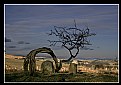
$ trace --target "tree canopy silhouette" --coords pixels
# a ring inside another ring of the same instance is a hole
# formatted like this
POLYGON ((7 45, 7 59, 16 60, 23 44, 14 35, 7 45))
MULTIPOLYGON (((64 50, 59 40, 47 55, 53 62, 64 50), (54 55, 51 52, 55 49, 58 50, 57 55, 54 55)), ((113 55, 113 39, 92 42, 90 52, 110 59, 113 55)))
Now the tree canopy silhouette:
POLYGON ((83 29, 77 28, 75 19, 74 21, 74 27, 71 28, 63 27, 54 26, 54 30, 51 30, 51 32, 47 34, 49 35, 53 35, 57 37, 59 39, 57 40, 47 40, 50 42, 50 46, 54 46, 58 43, 60 43, 62 47, 66 48, 69 52, 70 54, 70 58, 69 58, 66 60, 64 61, 70 61, 71 59, 76 57, 79 53, 80 48, 85 48, 86 45, 93 45, 89 43, 91 42, 87 39, 87 38, 93 35, 97 35, 94 33, 90 33, 90 31, 88 27, 87 28, 82 30, 83 29), (72 52, 73 49, 76 49, 76 53, 74 55, 72 52))

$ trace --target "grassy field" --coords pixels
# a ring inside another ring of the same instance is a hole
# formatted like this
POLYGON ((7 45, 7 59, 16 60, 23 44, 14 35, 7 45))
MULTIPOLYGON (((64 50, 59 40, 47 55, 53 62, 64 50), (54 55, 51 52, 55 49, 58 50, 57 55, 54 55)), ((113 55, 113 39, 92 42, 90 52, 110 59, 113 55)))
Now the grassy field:
MULTIPOLYGON (((11 58, 7 57, 9 58, 5 58, 5 66, 8 66, 5 68, 9 68, 13 69, 11 68, 15 69, 16 67, 16 70, 12 70, 8 71, 5 69, 5 82, 118 82, 118 75, 114 74, 103 74, 89 73, 83 72, 75 74, 63 73, 55 73, 51 75, 44 75, 39 71, 38 71, 33 75, 35 76, 29 76, 29 74, 28 73, 24 73, 22 68, 23 64, 23 59, 19 59, 11 58)), ((41 64, 43 60, 38 60, 37 59, 36 64, 39 68, 41 68, 41 64)), ((67 63, 62 65, 68 67, 67 63)))
POLYGON ((67 73, 57 73, 50 75, 44 75, 39 72, 37 72, 33 75, 35 76, 29 76, 29 75, 28 73, 20 72, 13 72, 11 73, 6 73, 5 76, 5 82, 118 82, 118 76, 116 75, 111 75, 107 74, 109 75, 100 74, 84 73, 71 74, 67 73))

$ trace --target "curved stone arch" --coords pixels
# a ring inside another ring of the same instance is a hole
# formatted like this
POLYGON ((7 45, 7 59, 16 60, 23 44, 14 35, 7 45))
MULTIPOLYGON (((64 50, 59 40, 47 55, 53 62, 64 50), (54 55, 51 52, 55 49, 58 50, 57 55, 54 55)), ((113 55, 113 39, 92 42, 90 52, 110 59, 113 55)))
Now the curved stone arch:
POLYGON ((31 76, 32 75, 33 75, 35 71, 36 67, 36 62, 35 58, 36 54, 41 53, 47 53, 51 55, 55 63, 56 67, 55 72, 57 72, 61 69, 62 65, 61 61, 60 60, 60 64, 59 64, 57 59, 54 53, 50 48, 45 47, 41 48, 35 49, 31 51, 30 52, 26 57, 24 60, 24 71, 29 71, 31 76))

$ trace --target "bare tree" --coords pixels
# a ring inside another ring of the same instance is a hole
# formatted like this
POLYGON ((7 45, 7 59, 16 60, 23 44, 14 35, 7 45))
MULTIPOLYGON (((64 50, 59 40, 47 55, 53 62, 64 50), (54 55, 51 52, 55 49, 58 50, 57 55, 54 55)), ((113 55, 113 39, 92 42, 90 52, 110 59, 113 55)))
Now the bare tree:
POLYGON ((29 52, 29 54, 27 54, 26 58, 24 60, 24 65, 23 63, 24 71, 27 72, 29 71, 31 76, 33 76, 34 72, 35 74, 36 66, 36 59, 35 58, 36 54, 41 53, 46 53, 50 54, 55 62, 55 66, 56 66, 55 72, 58 72, 61 68, 62 67, 61 60, 59 63, 54 53, 50 48, 45 47, 41 48, 35 49, 29 52))
POLYGON ((74 21, 74 26, 73 28, 61 27, 54 26, 54 30, 51 30, 51 32, 47 34, 49 35, 53 35, 59 38, 57 39, 59 40, 52 41, 54 40, 47 40, 50 42, 50 46, 54 46, 58 43, 61 43, 61 46, 65 48, 69 51, 70 55, 70 58, 64 61, 70 61, 71 59, 76 57, 79 53, 80 47, 81 49, 86 47, 84 46, 87 45, 91 45, 89 40, 87 40, 88 37, 93 35, 97 35, 94 33, 90 33, 90 31, 88 27, 87 28, 82 30, 77 28, 75 20, 74 21), (72 52, 73 49, 76 49, 76 53, 74 55, 72 52))

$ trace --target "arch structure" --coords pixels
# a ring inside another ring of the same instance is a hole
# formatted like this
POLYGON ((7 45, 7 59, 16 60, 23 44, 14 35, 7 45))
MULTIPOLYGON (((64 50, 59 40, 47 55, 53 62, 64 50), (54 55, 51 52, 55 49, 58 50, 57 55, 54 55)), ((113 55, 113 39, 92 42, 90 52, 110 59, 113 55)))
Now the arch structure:
POLYGON ((41 53, 47 53, 51 55, 54 61, 56 66, 55 71, 56 72, 57 72, 61 69, 62 65, 61 60, 59 63, 54 53, 51 49, 46 47, 42 47, 42 48, 35 49, 29 52, 31 53, 27 54, 26 58, 24 60, 24 67, 23 65, 24 69, 25 72, 29 71, 31 76, 32 75, 33 75, 36 69, 36 62, 35 58, 36 54, 41 53))

